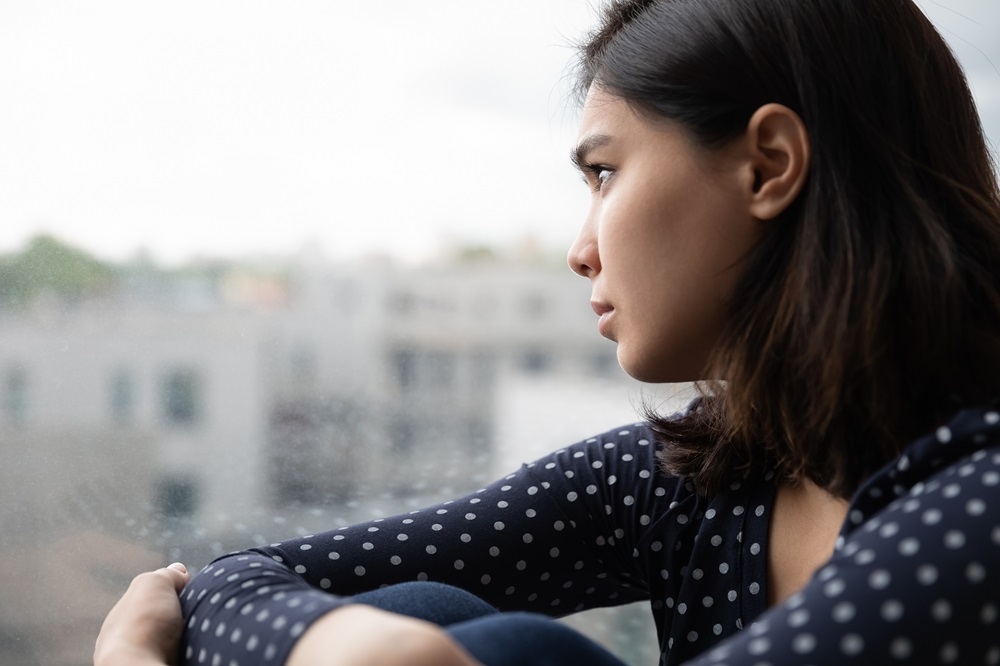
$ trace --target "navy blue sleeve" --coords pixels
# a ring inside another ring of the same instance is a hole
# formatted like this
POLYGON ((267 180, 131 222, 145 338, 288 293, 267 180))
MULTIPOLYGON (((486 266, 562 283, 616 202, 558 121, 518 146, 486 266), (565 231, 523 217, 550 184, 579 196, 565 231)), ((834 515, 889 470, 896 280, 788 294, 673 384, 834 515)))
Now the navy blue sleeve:
POLYGON ((556 616, 598 606, 616 605, 649 597, 647 573, 635 553, 655 515, 665 512, 683 485, 657 472, 652 436, 638 425, 612 431, 549 455, 480 490, 433 507, 258 548, 221 558, 199 573, 181 595, 187 625, 183 650, 188 663, 283 663, 298 637, 321 615, 350 601, 350 595, 399 582, 425 580, 447 583, 468 590, 502 610, 528 610, 556 616))
POLYGON ((699 666, 782 664, 840 665, 845 664, 1000 664, 1000 524, 995 507, 1000 507, 1000 448, 994 447, 967 456, 908 489, 868 520, 852 517, 860 526, 839 543, 836 553, 803 590, 761 616, 748 628, 688 664, 699 666))

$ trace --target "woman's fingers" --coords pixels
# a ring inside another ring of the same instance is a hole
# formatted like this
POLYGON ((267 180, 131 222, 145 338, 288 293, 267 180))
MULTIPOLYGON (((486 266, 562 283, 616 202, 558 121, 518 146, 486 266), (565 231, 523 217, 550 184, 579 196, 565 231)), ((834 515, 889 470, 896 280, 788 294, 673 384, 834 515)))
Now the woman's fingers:
POLYGON ((117 666, 129 663, 150 663, 163 664, 172 662, 177 651, 182 631, 182 618, 178 594, 191 578, 183 564, 175 563, 166 567, 139 574, 133 579, 125 593, 108 615, 105 620, 95 646, 95 665, 117 666))

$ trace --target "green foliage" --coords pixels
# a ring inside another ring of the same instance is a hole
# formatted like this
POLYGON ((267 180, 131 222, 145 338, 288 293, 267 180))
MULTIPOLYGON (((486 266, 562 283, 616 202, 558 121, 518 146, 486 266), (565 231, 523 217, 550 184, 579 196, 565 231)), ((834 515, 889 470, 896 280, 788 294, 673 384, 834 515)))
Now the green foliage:
POLYGON ((32 239, 22 252, 0 257, 0 304, 11 306, 25 306, 42 294, 57 296, 61 300, 73 302, 111 290, 116 285, 117 272, 114 267, 95 258, 50 236, 41 235, 32 239))

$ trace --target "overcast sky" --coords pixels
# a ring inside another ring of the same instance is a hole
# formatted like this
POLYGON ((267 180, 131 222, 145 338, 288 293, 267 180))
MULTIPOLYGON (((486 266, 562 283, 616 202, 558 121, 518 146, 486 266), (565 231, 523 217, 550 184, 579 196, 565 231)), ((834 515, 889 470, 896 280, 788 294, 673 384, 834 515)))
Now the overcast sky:
MULTIPOLYGON (((592 23, 591 0, 488 0, 274 1, 0 0, 0 253, 14 249, 35 233, 50 232, 111 259, 132 256, 140 247, 171 263, 194 255, 231 256, 321 248, 331 259, 375 252, 419 259, 446 243, 511 244, 529 233, 549 247, 568 246, 586 209, 587 193, 566 160, 575 132, 576 110, 567 99, 566 68, 573 55, 571 45, 592 23)), ((947 0, 947 5, 921 0, 921 6, 942 29, 967 68, 993 144, 1000 144, 1000 3, 996 0, 947 0)))

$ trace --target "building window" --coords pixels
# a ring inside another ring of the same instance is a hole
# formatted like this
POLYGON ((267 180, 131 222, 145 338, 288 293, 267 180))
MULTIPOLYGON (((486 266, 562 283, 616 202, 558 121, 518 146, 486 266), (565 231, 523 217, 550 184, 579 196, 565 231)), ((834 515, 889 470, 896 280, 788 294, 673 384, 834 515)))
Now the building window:
POLYGON ((109 387, 109 398, 111 413, 115 421, 122 424, 131 422, 134 418, 135 408, 135 383, 131 374, 124 370, 118 370, 111 377, 109 387))
POLYGON ((26 372, 21 368, 12 368, 7 371, 4 388, 3 407, 7 420, 11 423, 18 425, 22 424, 26 421, 28 406, 28 381, 26 372))
POLYGON ((550 369, 552 364, 552 359, 548 353, 539 349, 530 349, 524 351, 519 360, 519 365, 522 370, 535 374, 544 372, 550 369))
POLYGON ((448 388, 454 383, 455 375, 455 356, 447 352, 435 351, 426 353, 426 383, 429 388, 448 388))
POLYGON ((404 349, 395 351, 392 358, 393 368, 394 373, 397 384, 403 390, 414 388, 416 383, 415 355, 413 351, 404 349))
POLYGON ((162 406, 164 419, 170 424, 182 426, 194 425, 202 418, 203 402, 203 389, 200 375, 192 369, 177 369, 169 372, 165 375, 162 386, 162 406))
POLYGON ((161 479, 157 486, 156 493, 156 507, 162 516, 170 518, 190 518, 195 514, 198 502, 198 487, 195 479, 185 475, 177 475, 161 479))

